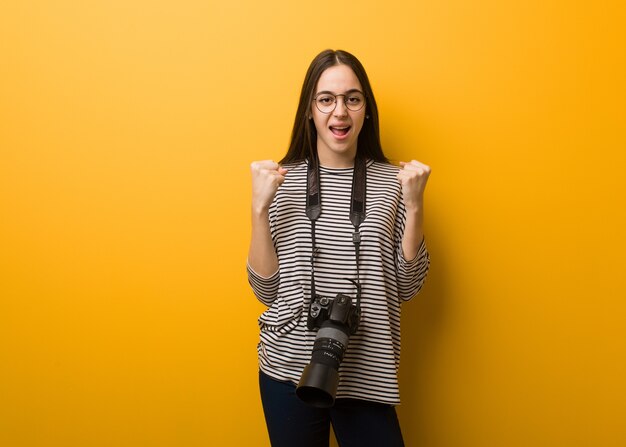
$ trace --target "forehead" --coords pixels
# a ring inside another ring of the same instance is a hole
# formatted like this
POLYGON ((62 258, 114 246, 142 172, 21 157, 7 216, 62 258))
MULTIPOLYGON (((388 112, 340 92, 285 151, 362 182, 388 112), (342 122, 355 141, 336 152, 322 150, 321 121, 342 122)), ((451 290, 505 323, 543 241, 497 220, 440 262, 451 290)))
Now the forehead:
POLYGON ((341 64, 327 68, 321 75, 318 81, 316 91, 328 91, 336 93, 339 93, 354 89, 362 90, 362 87, 355 73, 349 66, 341 64))

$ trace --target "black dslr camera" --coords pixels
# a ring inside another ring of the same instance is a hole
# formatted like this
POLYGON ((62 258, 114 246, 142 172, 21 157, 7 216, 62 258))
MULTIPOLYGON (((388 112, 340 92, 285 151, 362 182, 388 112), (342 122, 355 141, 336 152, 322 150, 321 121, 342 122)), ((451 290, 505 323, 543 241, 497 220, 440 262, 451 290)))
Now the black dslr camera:
POLYGON ((325 321, 330 320, 340 324, 346 324, 351 335, 357 331, 359 322, 359 313, 356 305, 351 303, 351 297, 342 293, 338 293, 335 299, 318 295, 316 295, 315 300, 311 303, 307 319, 307 326, 309 330, 320 329, 325 321))
MULTIPOLYGON (((310 330, 318 329, 314 344, 310 363, 306 366, 302 374, 296 393, 301 400, 313 406, 323 408, 331 407, 334 403, 339 377, 338 370, 348 345, 350 335, 355 334, 359 326, 360 314, 360 306, 352 304, 351 296, 339 292, 334 299, 317 295, 310 305, 307 317, 307 325, 310 330)), ((353 281, 357 288, 357 303, 360 303, 360 285, 353 281)))

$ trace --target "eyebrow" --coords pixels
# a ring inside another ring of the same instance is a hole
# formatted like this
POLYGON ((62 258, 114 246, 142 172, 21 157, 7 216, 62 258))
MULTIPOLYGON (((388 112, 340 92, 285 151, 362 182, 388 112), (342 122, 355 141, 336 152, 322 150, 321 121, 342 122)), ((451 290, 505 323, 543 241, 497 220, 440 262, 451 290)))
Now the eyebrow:
MULTIPOLYGON (((351 89, 344 92, 343 94, 347 94, 357 92, 363 94, 364 94, 361 90, 354 88, 356 89, 351 89)), ((326 91, 319 91, 314 95, 327 94, 338 95, 335 93, 330 91, 324 90, 326 91)))

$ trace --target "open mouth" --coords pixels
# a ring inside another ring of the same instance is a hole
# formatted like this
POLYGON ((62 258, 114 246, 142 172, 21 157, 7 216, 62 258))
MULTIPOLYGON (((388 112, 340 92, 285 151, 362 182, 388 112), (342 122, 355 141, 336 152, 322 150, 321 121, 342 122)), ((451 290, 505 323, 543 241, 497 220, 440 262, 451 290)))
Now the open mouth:
POLYGON ((351 127, 352 126, 339 127, 335 127, 331 126, 330 129, 332 133, 336 136, 341 137, 347 135, 351 127))

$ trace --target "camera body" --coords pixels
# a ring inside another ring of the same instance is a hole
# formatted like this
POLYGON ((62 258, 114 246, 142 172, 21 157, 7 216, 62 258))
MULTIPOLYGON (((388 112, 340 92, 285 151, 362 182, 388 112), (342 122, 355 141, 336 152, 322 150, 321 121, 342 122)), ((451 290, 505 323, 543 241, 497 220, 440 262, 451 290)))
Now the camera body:
POLYGON ((329 320, 335 323, 347 326, 348 331, 351 335, 355 334, 358 329, 360 317, 360 312, 356 305, 352 304, 352 300, 350 296, 339 292, 334 299, 316 294, 314 301, 310 305, 307 320, 307 326, 309 330, 315 330, 321 328, 323 323, 329 320))

